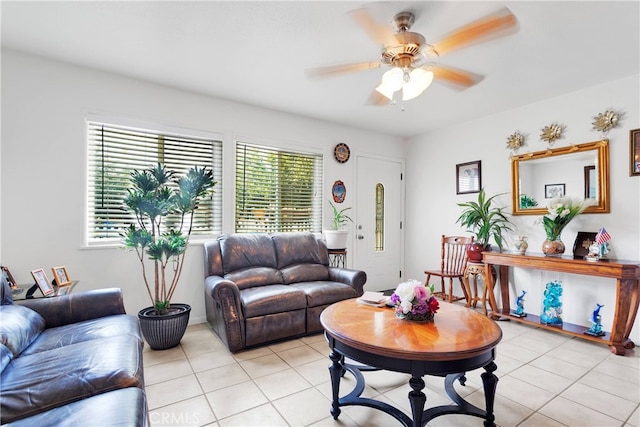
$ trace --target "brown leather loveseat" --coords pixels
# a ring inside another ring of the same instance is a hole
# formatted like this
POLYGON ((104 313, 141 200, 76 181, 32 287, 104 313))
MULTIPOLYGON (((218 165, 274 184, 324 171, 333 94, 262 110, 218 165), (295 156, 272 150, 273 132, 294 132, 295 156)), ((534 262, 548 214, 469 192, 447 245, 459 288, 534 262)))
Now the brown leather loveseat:
POLYGON ((2 303, 0 307, 0 421, 10 426, 112 426, 148 426, 146 398, 144 388, 142 355, 143 343, 138 318, 125 314, 121 291, 115 288, 83 292, 56 297, 27 300, 14 305, 7 282, 2 278, 2 303))
POLYGON ((361 296, 366 279, 366 272, 329 266, 328 252, 324 240, 311 233, 298 233, 252 234, 233 234, 220 236, 216 241, 209 241, 204 244, 205 260, 205 304, 208 323, 232 352, 285 338, 300 336, 323 331, 318 318, 325 307, 335 302, 361 296))

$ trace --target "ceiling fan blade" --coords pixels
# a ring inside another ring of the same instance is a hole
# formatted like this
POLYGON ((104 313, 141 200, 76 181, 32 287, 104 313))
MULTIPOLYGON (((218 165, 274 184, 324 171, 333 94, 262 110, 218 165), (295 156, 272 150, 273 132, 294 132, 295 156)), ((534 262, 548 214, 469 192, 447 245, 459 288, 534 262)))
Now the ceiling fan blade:
POLYGON ((371 94, 366 103, 366 105, 377 106, 383 106, 388 105, 392 102, 389 99, 375 90, 373 90, 371 94))
POLYGON ((378 23, 364 7, 359 9, 356 9, 350 12, 357 23, 368 33, 369 37, 378 43, 385 46, 396 44, 395 35, 390 26, 378 23))
POLYGON ((496 38, 505 36, 514 32, 517 28, 517 19, 506 6, 497 12, 484 17, 462 27, 449 34, 439 41, 433 44, 434 50, 440 55, 468 46, 474 43, 484 42, 496 38))
POLYGON ((433 72, 434 78, 442 83, 448 84, 456 89, 465 89, 479 83, 483 78, 483 76, 466 71, 451 67, 447 67, 440 65, 433 65, 433 66, 424 67, 433 72))
POLYGON ((374 62, 369 62, 346 64, 314 68, 306 70, 306 74, 312 78, 333 77, 339 75, 354 72, 381 68, 382 64, 379 60, 374 62))

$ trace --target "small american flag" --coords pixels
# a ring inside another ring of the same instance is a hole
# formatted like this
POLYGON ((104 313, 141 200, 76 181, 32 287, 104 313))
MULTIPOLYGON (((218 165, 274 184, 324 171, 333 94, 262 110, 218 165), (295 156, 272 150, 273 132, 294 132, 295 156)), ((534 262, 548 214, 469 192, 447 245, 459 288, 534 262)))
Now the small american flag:
POLYGON ((597 234, 595 238, 597 244, 601 245, 610 240, 611 240, 611 236, 603 226, 597 234))

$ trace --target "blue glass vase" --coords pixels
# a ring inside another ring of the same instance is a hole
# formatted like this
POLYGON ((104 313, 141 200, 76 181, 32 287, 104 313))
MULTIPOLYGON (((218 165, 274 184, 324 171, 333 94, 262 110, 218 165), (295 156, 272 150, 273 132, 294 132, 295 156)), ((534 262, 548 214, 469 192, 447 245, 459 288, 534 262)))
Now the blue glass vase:
POLYGON ((562 295, 562 284, 558 281, 554 281, 546 284, 546 287, 544 293, 543 308, 540 317, 541 323, 551 325, 562 325, 563 321, 561 316, 562 312, 562 302, 559 300, 562 295))

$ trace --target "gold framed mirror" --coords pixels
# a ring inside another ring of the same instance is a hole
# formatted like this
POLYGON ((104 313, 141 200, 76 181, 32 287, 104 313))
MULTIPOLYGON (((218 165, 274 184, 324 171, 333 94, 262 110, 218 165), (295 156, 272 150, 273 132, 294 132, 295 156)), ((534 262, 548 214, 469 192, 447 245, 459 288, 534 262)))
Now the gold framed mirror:
POLYGON ((512 172, 512 199, 514 215, 543 215, 548 213, 547 206, 550 185, 560 190, 565 194, 553 194, 567 197, 584 198, 588 196, 594 199, 594 204, 586 209, 583 213, 610 213, 609 198, 609 151, 608 140, 604 139, 597 141, 513 156, 511 160, 512 172))

